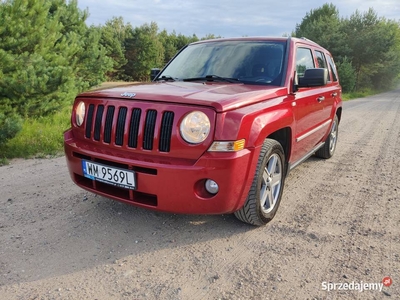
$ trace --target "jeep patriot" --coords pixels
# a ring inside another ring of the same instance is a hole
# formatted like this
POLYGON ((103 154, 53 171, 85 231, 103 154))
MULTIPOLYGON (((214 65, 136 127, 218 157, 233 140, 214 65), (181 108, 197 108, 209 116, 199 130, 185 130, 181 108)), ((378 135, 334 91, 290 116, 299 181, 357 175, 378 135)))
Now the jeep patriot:
POLYGON ((246 37, 201 41, 187 45, 149 82, 90 91, 77 96, 72 109, 71 128, 64 133, 66 158, 72 180, 79 186, 91 192, 129 204, 165 212, 192 214, 222 214, 233 213, 241 221, 255 225, 263 225, 270 221, 276 213, 281 201, 285 180, 289 171, 312 155, 327 159, 335 153, 342 110, 341 89, 334 61, 330 53, 319 45, 305 38, 282 38, 246 37))

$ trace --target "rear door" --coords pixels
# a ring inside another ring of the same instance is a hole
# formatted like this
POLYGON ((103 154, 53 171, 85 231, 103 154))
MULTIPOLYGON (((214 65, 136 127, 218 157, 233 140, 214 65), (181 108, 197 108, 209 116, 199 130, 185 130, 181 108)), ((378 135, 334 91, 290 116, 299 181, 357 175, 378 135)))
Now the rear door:
POLYGON ((334 104, 335 98, 339 96, 340 91, 338 91, 339 88, 336 75, 332 74, 333 73, 328 63, 328 59, 327 59, 329 55, 321 50, 315 50, 315 54, 318 64, 318 68, 326 68, 328 71, 328 82, 326 86, 320 88, 322 97, 324 97, 320 99, 323 99, 320 104, 321 104, 323 108, 323 112, 322 118, 323 116, 324 121, 332 120, 334 104), (336 78, 336 81, 333 79, 336 78))

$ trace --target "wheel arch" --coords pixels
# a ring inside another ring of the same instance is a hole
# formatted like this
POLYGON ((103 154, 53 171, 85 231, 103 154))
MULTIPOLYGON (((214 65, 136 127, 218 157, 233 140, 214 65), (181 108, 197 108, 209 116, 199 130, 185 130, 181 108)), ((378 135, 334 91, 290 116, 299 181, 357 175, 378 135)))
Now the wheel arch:
POLYGON ((289 127, 284 127, 272 133, 265 138, 267 138, 275 140, 280 143, 284 151, 285 157, 286 170, 287 172, 288 160, 289 162, 292 147, 291 143, 292 139, 292 129, 289 127))
POLYGON ((336 113, 336 114, 338 118, 339 123, 340 123, 342 114, 342 107, 341 106, 337 108, 336 113))
POLYGON ((287 173, 288 167, 288 163, 290 159, 292 151, 293 130, 292 128, 294 125, 294 117, 291 110, 277 110, 277 111, 268 113, 263 115, 259 116, 254 120, 251 132, 257 132, 257 135, 250 136, 250 144, 256 148, 261 148, 264 142, 267 138, 275 140, 280 143, 284 151, 285 157, 285 168, 287 173), (262 128, 259 128, 260 124, 264 124, 262 128))

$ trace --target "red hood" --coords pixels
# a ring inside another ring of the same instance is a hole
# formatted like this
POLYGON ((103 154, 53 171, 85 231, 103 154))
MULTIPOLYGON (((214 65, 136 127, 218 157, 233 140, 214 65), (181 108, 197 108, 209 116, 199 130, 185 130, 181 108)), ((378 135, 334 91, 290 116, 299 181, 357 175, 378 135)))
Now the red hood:
POLYGON ((234 84, 199 82, 158 82, 160 83, 136 84, 119 86, 112 88, 89 91, 81 94, 80 97, 103 98, 114 98, 130 100, 141 100, 150 101, 169 102, 213 107, 218 112, 226 111, 258 102, 286 95, 288 90, 284 87, 256 85, 234 84), (124 95, 135 94, 132 98, 121 96, 124 95))

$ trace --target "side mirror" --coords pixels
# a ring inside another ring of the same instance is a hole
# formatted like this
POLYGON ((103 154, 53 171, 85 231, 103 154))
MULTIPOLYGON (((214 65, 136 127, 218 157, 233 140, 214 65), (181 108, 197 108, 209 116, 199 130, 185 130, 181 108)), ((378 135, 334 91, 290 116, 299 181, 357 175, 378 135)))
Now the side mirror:
POLYGON ((152 82, 157 76, 160 72, 160 69, 158 68, 152 68, 150 74, 150 78, 152 82))
POLYGON ((311 69, 306 69, 303 77, 299 77, 298 80, 298 87, 314 87, 323 86, 327 84, 328 80, 328 70, 325 68, 315 68, 311 69))

